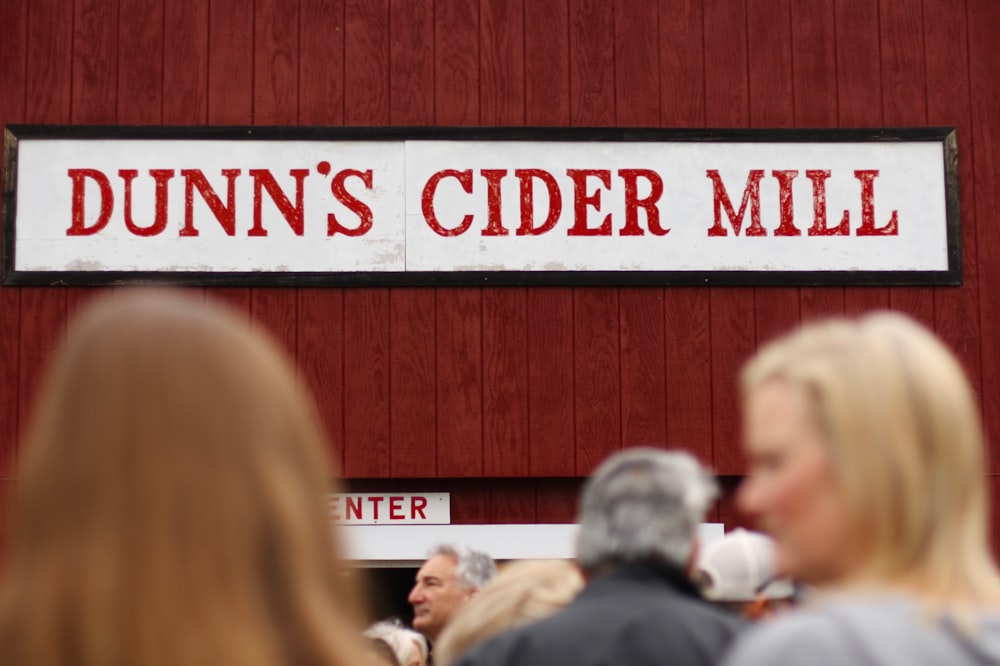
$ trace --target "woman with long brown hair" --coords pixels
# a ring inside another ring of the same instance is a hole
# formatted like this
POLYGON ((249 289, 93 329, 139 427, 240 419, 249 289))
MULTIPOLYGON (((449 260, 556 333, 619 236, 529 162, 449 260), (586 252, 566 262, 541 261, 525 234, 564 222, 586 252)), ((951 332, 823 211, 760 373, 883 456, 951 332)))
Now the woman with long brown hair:
POLYGON ((330 490, 326 443, 309 395, 297 381, 292 366, 271 341, 242 318, 188 294, 141 290, 118 293, 87 309, 71 329, 56 359, 30 426, 17 485, 12 549, 0 586, 0 662, 12 666, 221 666, 338 665, 358 662, 357 636, 362 617, 351 581, 340 568, 323 498, 330 490))

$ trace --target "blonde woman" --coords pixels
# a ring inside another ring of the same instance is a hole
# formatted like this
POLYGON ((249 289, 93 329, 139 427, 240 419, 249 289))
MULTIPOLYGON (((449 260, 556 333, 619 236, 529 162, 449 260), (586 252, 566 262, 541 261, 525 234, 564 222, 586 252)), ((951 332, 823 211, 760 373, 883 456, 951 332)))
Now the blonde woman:
POLYGON ((446 628, 434 650, 435 666, 450 666, 457 657, 473 646, 508 629, 526 624, 550 615, 566 606, 583 589, 584 581, 577 565, 565 560, 525 560, 508 564, 466 604, 446 628))
POLYGON ((34 414, 19 476, 12 550, 0 587, 0 658, 5 666, 221 666, 343 665, 361 663, 357 597, 339 566, 323 499, 329 488, 326 444, 309 396, 297 382, 292 367, 274 345, 242 318, 205 304, 195 295, 131 290, 89 308, 70 329, 34 414))
POLYGON ((974 396, 956 359, 929 331, 901 314, 878 313, 853 321, 834 321, 808 326, 764 348, 745 368, 742 379, 745 414, 745 447, 751 471, 740 492, 739 502, 777 542, 778 570, 818 589, 821 598, 809 607, 750 633, 730 654, 727 666, 833 664, 922 666, 1000 663, 1000 577, 988 550, 984 448, 974 396))

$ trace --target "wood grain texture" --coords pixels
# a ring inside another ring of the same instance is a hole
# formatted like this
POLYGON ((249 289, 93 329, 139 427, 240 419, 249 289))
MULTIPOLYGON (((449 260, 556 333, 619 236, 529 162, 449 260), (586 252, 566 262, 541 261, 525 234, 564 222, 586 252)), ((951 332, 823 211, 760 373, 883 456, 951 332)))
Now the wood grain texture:
MULTIPOLYGON (((881 103, 882 72, 881 66, 878 4, 869 0, 834 0, 838 119, 840 127, 884 127, 881 103)), ((845 289, 845 314, 854 315, 877 309, 889 308, 888 289, 881 287, 855 287, 845 289)))
POLYGON ((524 3, 525 123, 532 126, 568 125, 570 118, 569 9, 568 3, 551 0, 531 0, 524 3))
POLYGON ((480 82, 479 106, 480 110, 480 123, 484 125, 516 126, 524 124, 526 92, 525 79, 525 44, 524 3, 531 0, 480 0, 479 52, 480 82))
POLYGON ((343 307, 343 291, 339 289, 330 290, 316 288, 297 290, 296 349, 297 364, 301 378, 312 394, 329 440, 329 453, 335 475, 344 469, 344 397, 346 390, 344 379, 344 353, 345 345, 343 307))
POLYGON ((482 347, 483 306, 481 289, 475 288, 460 288, 435 291, 436 336, 437 340, 436 361, 437 464, 438 474, 442 476, 483 476, 483 370, 482 347))
POLYGON ((688 450, 706 464, 714 465, 712 435, 712 358, 711 307, 709 294, 698 288, 668 289, 665 301, 665 361, 667 382, 666 393, 667 444, 688 450))
MULTIPOLYGON (((73 23, 74 27, 71 106, 73 121, 84 124, 114 124, 116 120, 119 40, 118 27, 118 2, 105 0, 75 0, 73 7, 73 23)), ((154 20, 152 24, 154 31, 156 24, 154 20)))
POLYGON ((563 476, 575 474, 577 456, 574 403, 574 367, 575 347, 573 323, 574 319, 572 293, 571 289, 530 289, 527 294, 527 349, 529 409, 529 437, 530 473, 535 476, 563 476))
POLYGON ((390 475, 389 390, 389 340, 388 319, 389 297, 387 289, 357 289, 344 291, 344 338, 345 342, 343 407, 344 413, 344 475, 359 477, 386 477, 390 475))
POLYGON ((1000 53, 995 47, 996 26, 1000 24, 1000 6, 987 0, 968 0, 969 70, 973 142, 972 150, 975 217, 978 224, 977 245, 977 264, 979 279, 979 335, 982 359, 982 396, 985 412, 983 416, 986 438, 990 448, 990 470, 1000 469, 1000 452, 997 448, 1000 437, 1000 411, 996 407, 1000 401, 1000 312, 1000 264, 995 259, 1000 253, 1000 234, 996 233, 995 221, 1000 219, 1000 193, 996 185, 1000 177, 1000 107, 996 102, 1000 97, 1000 83, 996 75, 1000 68, 1000 53))
POLYGON ((620 296, 621 440, 623 447, 642 445, 669 445, 667 435, 667 411, 666 334, 663 289, 645 289, 621 289, 620 296))
POLYGON ((615 106, 616 126, 632 126, 649 127, 658 125, 660 114, 659 37, 659 8, 656 0, 632 0, 627 3, 613 3, 613 31, 615 50, 614 58, 615 106))
POLYGON ((299 42, 298 65, 298 123, 302 125, 341 125, 344 121, 345 89, 345 0, 300 0, 298 19, 299 42))
POLYGON ((537 479, 536 498, 536 519, 538 523, 564 524, 576 522, 579 493, 584 479, 574 478, 552 479, 537 479))
MULTIPOLYGON (((3 329, 0 339, 0 398, 0 478, 14 476, 16 471, 19 429, 19 364, 21 316, 20 311, 20 289, 0 286, 0 319, 3 329)), ((0 3, 0 24, 5 26, 4 39, 0 40, 0 62, 5 63, 0 69, 0 127, 25 121, 25 108, 27 76, 27 43, 28 9, 27 0, 16 1, 0 3)), ((4 527, 3 516, 0 512, 0 534, 4 527)), ((0 182, 3 182, 3 165, 0 163, 0 182)))
POLYGON ((119 0, 119 15, 116 22, 117 30, 116 54, 117 64, 116 118, 118 123, 156 125, 162 122, 164 91, 165 53, 164 45, 165 25, 165 0, 119 0))
POLYGON ((575 289, 574 300, 574 338, 575 342, 574 379, 576 450, 576 476, 589 475, 606 457, 622 448, 622 425, 619 308, 619 292, 613 288, 575 289))
MULTIPOLYGON (((753 290, 744 288, 712 288, 711 293, 711 386, 712 404, 710 422, 702 425, 712 429, 713 464, 718 474, 739 474, 743 467, 739 433, 739 405, 736 389, 737 374, 742 364, 755 348, 756 322, 753 290)), ((705 0, 705 76, 707 121, 709 126, 746 127, 750 120, 750 95, 748 73, 747 15, 745 8, 717 0, 705 0)))
POLYGON ((489 522, 496 524, 532 524, 537 522, 537 498, 536 487, 537 483, 535 479, 495 479, 490 481, 490 505, 489 522))
MULTIPOLYGON (((924 5, 924 25, 927 104, 927 122, 932 125, 957 127, 958 139, 962 256, 964 280, 961 288, 943 287, 934 289, 934 329, 957 355, 966 371, 975 392, 981 403, 983 360, 980 339, 979 299, 981 295, 979 261, 976 250, 980 233, 975 207, 975 175, 973 167, 973 131, 970 107, 970 84, 968 76, 955 76, 955 72, 970 72, 967 15, 955 3, 927 0, 924 5)), ((1000 464, 991 460, 991 471, 998 469, 1000 464)))
POLYGON ((435 125, 480 125, 479 91, 480 87, 479 52, 479 4, 468 0, 434 0, 434 69, 435 125))
POLYGON ((488 476, 526 476, 530 473, 528 375, 527 290, 518 288, 510 289, 483 289, 483 432, 484 474, 488 476))
POLYGON ((393 0, 390 4, 390 69, 389 80, 390 88, 389 121, 395 125, 432 125, 434 121, 434 81, 435 71, 434 58, 435 28, 433 3, 412 2, 408 0, 393 0))
POLYGON ((663 127, 705 127, 705 76, 704 9, 702 0, 670 0, 661 2, 658 19, 659 29, 660 95, 661 121, 663 127))
POLYGON ((436 333, 435 296, 433 289, 391 289, 390 295, 391 361, 391 401, 390 405, 391 441, 391 474, 398 477, 420 476, 431 477, 437 475, 437 409, 435 376, 438 340, 436 333))

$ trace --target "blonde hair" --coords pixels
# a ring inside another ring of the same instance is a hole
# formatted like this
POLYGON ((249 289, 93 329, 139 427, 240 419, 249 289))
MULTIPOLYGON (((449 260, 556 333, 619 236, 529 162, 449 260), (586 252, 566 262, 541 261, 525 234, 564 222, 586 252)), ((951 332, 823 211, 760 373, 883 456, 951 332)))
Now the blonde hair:
POLYGON ((867 584, 898 586, 920 591, 925 597, 979 602, 1000 600, 1000 579, 988 548, 984 450, 980 421, 973 392, 957 360, 933 334, 906 316, 894 313, 874 313, 854 321, 836 320, 805 326, 763 348, 742 373, 743 398, 766 381, 785 381, 801 390, 826 438, 855 532, 868 549, 860 570, 852 573, 853 580, 867 584))
POLYGON ((435 666, 448 666, 471 647, 499 633, 549 616, 567 605, 583 588, 584 582, 579 570, 573 563, 563 560, 526 560, 508 564, 463 607, 445 629, 434 649, 435 666))
POLYGON ((87 309, 71 328, 55 362, 31 424, 17 492, 11 557, 0 590, 0 638, 5 663, 13 666, 216 665, 356 664, 357 596, 339 565, 323 498, 330 488, 324 438, 309 395, 297 381, 290 363, 264 334, 251 330, 248 321, 186 294, 138 290, 119 293, 87 309))

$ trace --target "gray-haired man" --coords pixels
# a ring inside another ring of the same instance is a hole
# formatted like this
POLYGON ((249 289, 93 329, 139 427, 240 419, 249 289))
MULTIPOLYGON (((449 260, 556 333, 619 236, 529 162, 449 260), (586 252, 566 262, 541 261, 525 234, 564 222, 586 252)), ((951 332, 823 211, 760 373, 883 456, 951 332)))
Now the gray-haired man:
POLYGON ((594 666, 610 664, 696 666, 714 666, 744 623, 740 618, 703 600, 688 576, 697 547, 697 530, 717 490, 713 477, 688 454, 649 448, 626 450, 605 461, 584 486, 579 513, 580 528, 577 558, 588 580, 587 587, 564 610, 538 622, 508 632, 478 645, 456 663, 460 666, 594 666))
POLYGON ((496 574, 497 568, 492 558, 487 554, 459 544, 441 544, 432 548, 426 561, 417 573, 415 584, 407 598, 414 610, 413 627, 419 631, 433 644, 458 608, 464 605, 472 596, 496 574))

